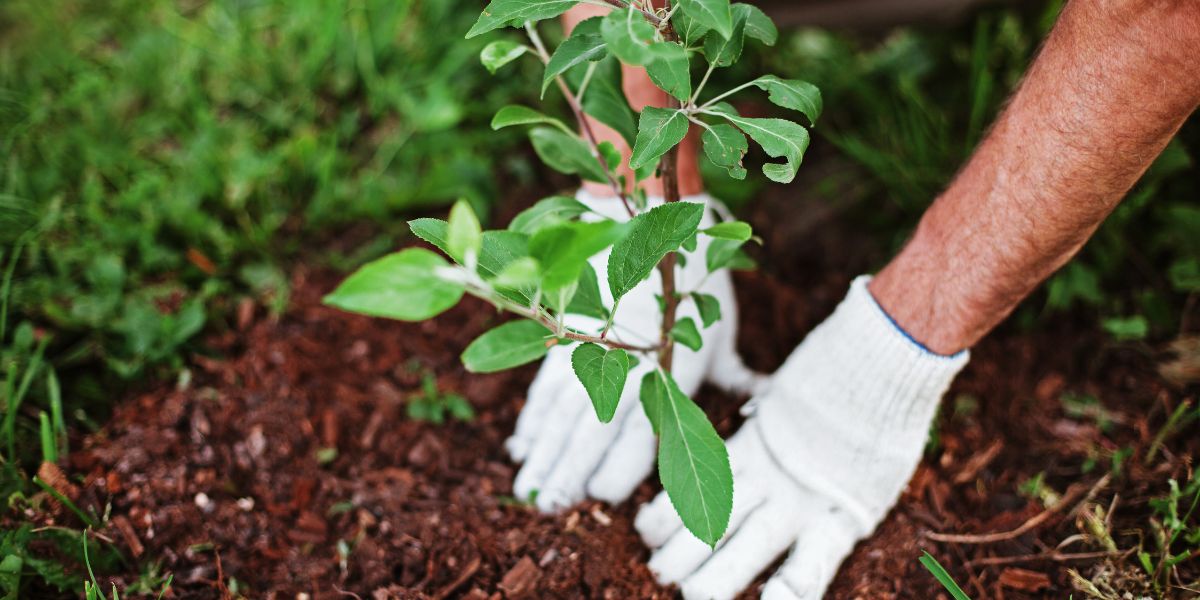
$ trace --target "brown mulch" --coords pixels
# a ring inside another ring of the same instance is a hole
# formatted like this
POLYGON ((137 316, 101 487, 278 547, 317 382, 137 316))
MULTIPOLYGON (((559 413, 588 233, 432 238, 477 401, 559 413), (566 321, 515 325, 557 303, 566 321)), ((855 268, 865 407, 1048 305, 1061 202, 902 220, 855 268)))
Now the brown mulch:
MULTIPOLYGON (((71 455, 70 473, 83 477, 84 497, 111 504, 110 536, 134 558, 158 561, 176 577, 171 598, 227 597, 232 579, 247 598, 315 598, 669 598, 644 566, 647 555, 631 525, 637 504, 654 496, 658 482, 645 482, 632 501, 614 507, 590 501, 560 516, 542 516, 510 497, 514 471, 501 446, 511 429, 537 365, 488 376, 468 375, 457 360, 463 346, 501 318, 485 303, 469 300, 431 322, 401 324, 345 314, 319 304, 339 278, 325 269, 295 268, 291 309, 276 321, 259 312, 244 315, 243 327, 209 337, 207 355, 194 357, 187 386, 163 384, 122 403, 109 423, 71 455), (419 392, 424 372, 435 373, 439 389, 464 395, 475 408, 477 419, 436 425, 407 419, 404 405, 419 392)), ((1142 458, 1168 412, 1192 394, 1167 386, 1154 372, 1159 357, 1149 347, 1113 344, 1084 324, 1051 320, 1031 334, 1010 326, 981 343, 942 406, 934 445, 899 504, 874 536, 859 545, 840 571, 827 598, 949 598, 917 560, 926 549, 939 559, 974 598, 1064 598, 1071 593, 1067 567, 1090 577, 1106 567, 1104 561, 1045 556, 1079 530, 1073 506, 1008 539, 987 544, 939 543, 926 537, 933 532, 969 534, 1012 531, 1044 511, 1044 505, 1017 492, 1025 480, 1044 472, 1046 485, 1063 495, 1101 479, 1114 451, 1127 447, 1137 450, 1106 489, 1095 490, 1094 503, 1117 509, 1114 531, 1146 526, 1146 499, 1164 494, 1168 475, 1184 481, 1199 444, 1195 425, 1173 437, 1150 468, 1142 458), (1089 394, 1102 401, 1105 419, 1067 413, 1060 399, 1064 393, 1089 394), (1098 465, 1085 474, 1082 467, 1091 458, 1098 465)), ((839 300, 851 277, 879 261, 879 249, 830 255, 821 252, 839 228, 810 223, 803 235, 771 229, 780 203, 768 198, 748 216, 767 240, 764 271, 737 275, 743 352, 753 367, 770 371, 839 300)), ((705 388, 698 399, 725 434, 737 428, 736 400, 705 388)), ((1074 542, 1059 553, 1096 552, 1095 546, 1074 542)), ((103 573, 128 583, 138 574, 103 573)))

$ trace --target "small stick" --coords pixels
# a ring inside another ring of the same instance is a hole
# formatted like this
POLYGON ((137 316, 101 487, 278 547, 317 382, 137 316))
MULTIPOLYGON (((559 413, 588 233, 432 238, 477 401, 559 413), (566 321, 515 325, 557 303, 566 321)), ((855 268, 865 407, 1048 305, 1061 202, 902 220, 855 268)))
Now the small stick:
POLYGON ((986 534, 953 534, 929 532, 924 535, 928 538, 940 542, 962 544, 984 544, 1010 540, 1018 537, 1039 526, 1052 516, 1060 512, 1069 506, 1075 505, 1080 499, 1093 496, 1098 490, 1106 486, 1109 480, 1109 475, 1105 475, 1093 485, 1089 487, 1075 486, 1056 504, 1031 518, 1015 529, 1009 531, 986 534))

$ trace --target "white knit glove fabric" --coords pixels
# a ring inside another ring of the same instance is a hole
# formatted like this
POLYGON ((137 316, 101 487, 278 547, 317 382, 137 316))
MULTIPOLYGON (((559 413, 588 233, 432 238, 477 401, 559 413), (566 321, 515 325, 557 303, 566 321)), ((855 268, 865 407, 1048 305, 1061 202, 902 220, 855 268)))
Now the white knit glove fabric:
POLYGON ((750 418, 727 443, 734 476, 734 505, 727 535, 713 551, 683 528, 665 492, 641 509, 634 524, 653 551, 650 566, 661 582, 679 584, 686 600, 731 599, 790 546, 791 555, 763 588, 762 597, 769 600, 821 599, 839 565, 857 541, 870 534, 895 502, 918 464, 937 404, 954 377, 969 360, 966 350, 950 357, 933 354, 908 337, 870 296, 866 276, 855 279, 846 298, 823 324, 814 329, 771 379, 766 390, 743 408, 750 418))
MULTIPOLYGON (((514 496, 523 500, 536 491, 536 506, 544 512, 554 512, 591 497, 615 503, 625 500, 654 467, 657 441, 637 396, 641 379, 652 367, 645 359, 630 372, 615 415, 610 423, 601 423, 571 366, 572 347, 551 348, 529 390, 527 402, 506 445, 513 460, 524 463, 514 482, 514 496)), ((692 300, 681 301, 678 318, 691 317, 701 329, 704 344, 698 353, 676 343, 673 375, 684 393, 693 394, 704 380, 733 392, 750 393, 766 379, 746 368, 735 351, 737 312, 730 275, 725 269, 707 276, 704 257, 709 239, 701 234, 687 264, 676 270, 676 289, 711 294, 720 301, 722 319, 705 329, 692 300)), ((609 338, 631 344, 652 345, 658 342, 661 314, 656 297, 663 290, 657 269, 650 278, 622 297, 609 338)), ((581 190, 576 198, 602 216, 625 222, 629 217, 618 199, 594 197, 581 190)), ((589 260, 598 275, 601 293, 607 306, 613 305, 607 279, 608 250, 589 260)), ((707 204, 701 228, 715 224, 713 210, 717 203, 706 195, 683 197, 682 201, 707 204)), ((588 317, 568 315, 566 324, 583 331, 598 332, 604 323, 588 317)), ((663 202, 661 196, 648 199, 650 208, 663 202)))

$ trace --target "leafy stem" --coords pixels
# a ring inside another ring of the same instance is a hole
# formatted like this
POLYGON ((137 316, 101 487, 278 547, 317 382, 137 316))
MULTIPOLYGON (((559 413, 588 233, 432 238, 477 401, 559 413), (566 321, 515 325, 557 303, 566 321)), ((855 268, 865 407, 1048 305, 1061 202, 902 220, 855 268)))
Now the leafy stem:
MULTIPOLYGON (((695 109, 695 112, 701 112, 706 108, 742 90, 750 87, 756 85, 755 81, 747 82, 731 89, 707 101, 695 109)), ((693 104, 700 91, 698 88, 696 95, 693 98, 693 104)), ((705 80, 708 78, 706 73, 705 80)), ((710 64, 710 73, 712 68, 710 64)), ((700 86, 703 87, 703 81, 700 86)))
POLYGON ((694 108, 698 98, 716 67, 716 62, 714 61, 709 63, 709 65, 705 73, 688 102, 689 107, 694 108))
POLYGON ((657 27, 661 26, 667 19, 661 18, 653 13, 642 8, 637 7, 630 3, 619 0, 584 0, 584 3, 605 6, 609 6, 621 9, 632 7, 636 10, 642 13, 645 18, 657 27))
MULTIPOLYGON (((635 213, 622 187, 614 177, 599 149, 597 138, 589 122, 584 113, 580 102, 561 76, 556 76, 555 81, 572 111, 575 118, 583 133, 592 155, 600 164, 602 170, 615 196, 620 199, 628 215, 632 218, 635 213)), ((549 64, 550 56, 533 23, 526 20, 524 27, 543 64, 549 64)))
POLYGON ((562 314, 553 315, 539 305, 524 306, 499 295, 494 288, 473 272, 463 268, 455 268, 456 275, 447 278, 462 281, 468 294, 490 302, 499 308, 536 322, 544 326, 556 336, 579 342, 594 343, 614 349, 645 353, 659 352, 660 347, 635 345, 608 339, 606 335, 612 323, 611 316, 603 334, 596 336, 579 333, 566 328, 561 321, 562 314))

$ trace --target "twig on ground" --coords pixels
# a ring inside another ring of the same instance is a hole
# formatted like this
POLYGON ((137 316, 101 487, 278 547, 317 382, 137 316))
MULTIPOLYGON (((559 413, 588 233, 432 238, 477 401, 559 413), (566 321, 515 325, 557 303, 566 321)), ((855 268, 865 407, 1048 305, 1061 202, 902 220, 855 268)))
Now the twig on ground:
POLYGON ((929 532, 924 535, 928 538, 940 542, 959 544, 983 544, 992 543, 1014 539, 1036 528, 1053 516, 1061 512, 1069 506, 1075 506, 1089 498, 1093 497, 1098 491, 1107 485, 1110 479, 1110 475, 1105 475, 1090 487, 1078 486, 1073 486, 1056 504, 1031 518, 1015 529, 1005 532, 999 532, 987 534, 953 534, 929 532))

